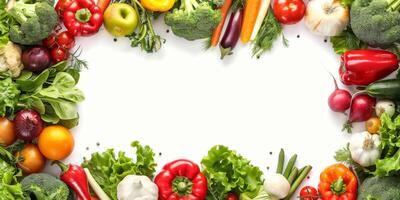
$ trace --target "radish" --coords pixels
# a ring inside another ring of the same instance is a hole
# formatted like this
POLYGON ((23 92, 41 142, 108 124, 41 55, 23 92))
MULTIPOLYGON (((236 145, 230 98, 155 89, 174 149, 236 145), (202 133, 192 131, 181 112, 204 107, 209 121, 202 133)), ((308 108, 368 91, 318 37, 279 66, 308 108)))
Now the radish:
POLYGON ((351 124, 354 122, 362 122, 367 120, 372 117, 372 116, 374 112, 374 106, 376 102, 376 100, 366 94, 361 94, 356 96, 352 99, 350 113, 348 121, 344 124, 343 130, 346 129, 348 133, 351 133, 351 124))
POLYGON ((349 91, 343 89, 339 89, 337 83, 336 79, 332 76, 335 85, 335 89, 331 94, 328 99, 328 103, 331 110, 335 112, 344 112, 350 107, 351 101, 351 95, 349 91))

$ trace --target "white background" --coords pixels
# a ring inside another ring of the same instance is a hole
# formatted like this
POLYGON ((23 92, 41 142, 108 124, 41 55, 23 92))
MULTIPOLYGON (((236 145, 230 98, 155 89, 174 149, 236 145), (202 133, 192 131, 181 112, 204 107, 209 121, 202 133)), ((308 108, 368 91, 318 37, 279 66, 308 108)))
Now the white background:
POLYGON ((73 153, 65 162, 81 163, 83 156, 89 157, 92 152, 112 148, 129 152, 130 156, 134 152, 130 147, 131 141, 138 140, 143 144, 149 145, 155 150, 159 168, 169 161, 180 158, 186 158, 199 162, 212 146, 218 144, 226 145, 249 159, 267 173, 276 169, 276 163, 279 149, 284 148, 287 154, 298 154, 298 168, 310 163, 314 168, 307 183, 317 186, 320 172, 329 165, 335 163, 333 156, 335 151, 344 146, 349 138, 348 134, 341 132, 341 127, 346 118, 343 114, 332 113, 327 106, 327 98, 334 89, 334 85, 328 71, 330 71, 338 78, 339 57, 335 55, 329 42, 324 42, 325 38, 312 34, 302 22, 296 25, 284 27, 284 31, 289 43, 289 48, 283 47, 281 40, 277 41, 272 51, 267 53, 260 59, 252 58, 250 45, 244 46, 239 44, 233 55, 221 62, 218 48, 204 52, 202 41, 190 42, 166 32, 167 28, 160 18, 156 24, 156 31, 168 40, 159 53, 149 54, 130 47, 128 40, 121 38, 114 42, 113 37, 104 30, 94 36, 87 38, 79 38, 77 42, 83 49, 82 57, 89 62, 89 69, 83 71, 79 85, 86 95, 86 99, 80 106, 81 119, 78 128, 72 129, 75 139, 75 148, 73 153), (95 146, 98 141, 100 146, 95 146))

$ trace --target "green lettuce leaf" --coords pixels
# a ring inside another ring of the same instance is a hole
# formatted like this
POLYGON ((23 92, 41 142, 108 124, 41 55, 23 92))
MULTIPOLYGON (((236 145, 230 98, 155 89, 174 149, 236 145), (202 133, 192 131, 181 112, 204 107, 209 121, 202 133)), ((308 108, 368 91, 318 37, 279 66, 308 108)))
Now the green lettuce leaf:
POLYGON ((11 115, 13 114, 19 98, 20 92, 17 87, 13 82, 11 78, 6 78, 8 79, 2 80, 0 82, 0 116, 11 115))
POLYGON ((23 200, 24 198, 23 192, 21 184, 16 179, 22 175, 20 171, 9 163, 14 161, 14 157, 6 150, 2 147, 0 147, 0 200, 23 200))
POLYGON ((113 200, 117 200, 117 186, 122 179, 128 175, 134 174, 137 175, 144 175, 150 177, 154 176, 156 164, 154 158, 155 155, 152 149, 148 146, 143 146, 138 142, 136 141, 131 144, 132 147, 136 148, 136 162, 131 158, 126 156, 124 152, 119 152, 117 156, 113 149, 109 149, 102 153, 93 153, 91 159, 85 161, 82 165, 83 167, 88 168, 91 173, 96 181, 108 196, 113 200))
POLYGON ((238 194, 255 194, 253 195, 245 195, 249 198, 254 198, 258 193, 259 189, 262 184, 261 175, 262 177, 262 171, 257 167, 250 164, 250 161, 233 151, 222 145, 217 145, 209 150, 208 155, 203 158, 201 162, 204 174, 207 178, 208 182, 208 194, 207 199, 212 200, 223 200, 228 192, 234 192, 238 194))
POLYGON ((376 164, 376 170, 374 173, 375 176, 380 176, 378 177, 387 176, 394 176, 399 175, 400 169, 400 150, 398 150, 396 154, 392 157, 385 158, 377 161, 376 164))

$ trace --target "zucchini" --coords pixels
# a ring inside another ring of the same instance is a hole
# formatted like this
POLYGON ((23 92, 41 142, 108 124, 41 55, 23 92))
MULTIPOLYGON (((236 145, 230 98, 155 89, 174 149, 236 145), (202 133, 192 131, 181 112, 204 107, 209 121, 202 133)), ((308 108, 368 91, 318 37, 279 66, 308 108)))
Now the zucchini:
POLYGON ((386 80, 383 80, 375 82, 371 84, 366 87, 366 91, 369 96, 379 98, 386 98, 394 100, 400 100, 400 79, 390 79, 386 80))

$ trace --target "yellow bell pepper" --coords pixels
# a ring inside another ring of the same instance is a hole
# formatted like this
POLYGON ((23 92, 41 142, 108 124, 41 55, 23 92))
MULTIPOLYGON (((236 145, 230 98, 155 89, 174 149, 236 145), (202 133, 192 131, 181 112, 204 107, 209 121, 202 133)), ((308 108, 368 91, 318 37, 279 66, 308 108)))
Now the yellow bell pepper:
POLYGON ((141 3, 143 7, 150 11, 157 12, 165 12, 171 9, 175 3, 175 0, 141 0, 141 3))

